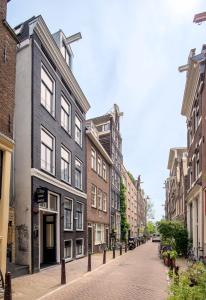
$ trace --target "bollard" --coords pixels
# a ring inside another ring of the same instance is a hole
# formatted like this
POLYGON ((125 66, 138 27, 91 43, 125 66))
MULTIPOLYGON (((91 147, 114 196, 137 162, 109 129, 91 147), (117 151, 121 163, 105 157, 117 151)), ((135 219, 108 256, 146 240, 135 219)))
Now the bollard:
POLYGON ((127 251, 127 244, 125 244, 125 254, 127 251))
POLYGON ((113 259, 115 259, 115 247, 113 245, 113 259))
POLYGON ((106 264, 106 248, 103 252, 103 264, 106 264))
POLYGON ((64 284, 66 284, 66 271, 65 264, 65 260, 64 257, 61 261, 61 282, 62 286, 64 284))
POLYGON ((91 253, 88 253, 88 272, 92 271, 91 270, 91 253))
POLYGON ((122 245, 120 245, 120 255, 122 255, 122 245))
POLYGON ((8 271, 5 275, 5 285, 4 296, 4 300, 12 300, 12 296, 11 285, 11 273, 9 272, 8 271))

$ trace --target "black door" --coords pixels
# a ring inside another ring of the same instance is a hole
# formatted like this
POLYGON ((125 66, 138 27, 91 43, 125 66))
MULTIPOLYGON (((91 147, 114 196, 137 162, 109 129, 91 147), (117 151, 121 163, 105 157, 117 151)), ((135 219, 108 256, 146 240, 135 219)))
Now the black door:
POLYGON ((55 263, 56 261, 56 215, 54 214, 50 215, 43 215, 43 260, 44 262, 42 263, 46 264, 55 263))
POLYGON ((92 253, 92 227, 88 227, 88 252, 92 253))

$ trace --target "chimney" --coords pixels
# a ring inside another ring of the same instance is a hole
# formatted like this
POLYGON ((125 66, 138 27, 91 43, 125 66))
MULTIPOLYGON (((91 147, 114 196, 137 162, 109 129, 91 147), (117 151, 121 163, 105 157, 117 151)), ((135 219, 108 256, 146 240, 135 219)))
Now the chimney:
POLYGON ((0 20, 4 20, 6 19, 7 9, 7 2, 9 2, 9 0, 0 0, 0 20))

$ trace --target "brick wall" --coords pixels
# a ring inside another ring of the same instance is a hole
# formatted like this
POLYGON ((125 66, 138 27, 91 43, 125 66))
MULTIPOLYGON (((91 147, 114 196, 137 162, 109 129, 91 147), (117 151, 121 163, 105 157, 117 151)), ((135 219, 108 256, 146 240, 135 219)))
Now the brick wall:
POLYGON ((15 90, 15 86, 16 52, 16 41, 7 27, 3 22, 6 14, 6 7, 5 0, 0 0, 0 12, 1 10, 0 16, 1 20, 0 21, 0 77, 0 132, 9 137, 9 138, 13 138, 13 116, 14 110, 15 90))

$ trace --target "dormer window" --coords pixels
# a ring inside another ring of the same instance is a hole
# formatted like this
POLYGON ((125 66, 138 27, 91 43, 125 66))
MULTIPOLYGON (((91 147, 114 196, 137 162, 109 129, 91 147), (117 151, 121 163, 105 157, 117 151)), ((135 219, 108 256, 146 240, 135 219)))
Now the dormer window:
POLYGON ((69 66, 71 66, 71 56, 65 44, 63 42, 62 45, 62 51, 61 51, 64 58, 69 66))

